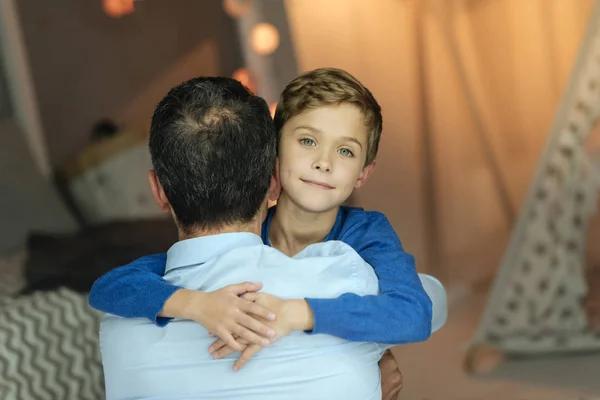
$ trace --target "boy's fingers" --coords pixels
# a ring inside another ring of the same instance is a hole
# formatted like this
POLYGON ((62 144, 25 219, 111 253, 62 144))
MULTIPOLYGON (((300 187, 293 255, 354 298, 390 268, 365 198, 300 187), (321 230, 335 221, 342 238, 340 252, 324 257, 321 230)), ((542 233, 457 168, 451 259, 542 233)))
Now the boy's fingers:
POLYGON ((252 314, 267 320, 271 320, 271 321, 276 319, 276 315, 270 310, 256 303, 253 303, 251 299, 243 304, 240 308, 247 314, 252 314))
POLYGON ((235 363, 232 370, 236 371, 243 367, 252 357, 262 349, 262 347, 257 345, 250 345, 243 351, 241 356, 235 363))
POLYGON ((389 375, 391 375, 394 371, 398 370, 398 365, 396 360, 392 353, 387 349, 380 360, 379 364, 381 372, 382 378, 383 380, 389 375))
MULTIPOLYGON (((239 324, 235 332, 240 338, 244 339, 250 343, 264 346, 268 346, 270 343, 269 339, 262 337, 250 330, 239 324)), ((237 351, 242 351, 241 349, 237 351)))
POLYGON ((226 345, 224 341, 220 339, 218 339, 209 346, 208 350, 211 354, 219 350, 226 345))
POLYGON ((245 293, 250 292, 258 291, 262 287, 261 283, 244 282, 242 283, 228 286, 229 291, 237 295, 241 295, 245 293))
MULTIPOLYGON (((253 318, 248 315, 243 314, 238 317, 238 322, 242 327, 247 329, 261 336, 265 339, 269 340, 275 336, 275 331, 263 323, 253 318)), ((252 340, 246 336, 242 335, 240 336, 256 344, 264 345, 264 343, 262 342, 257 343, 252 340)))
POLYGON ((235 352, 235 351, 228 346, 224 346, 219 350, 212 353, 214 359, 220 359, 229 355, 235 352))
POLYGON ((244 294, 242 297, 246 300, 250 301, 251 302, 257 301, 260 297, 260 294, 255 292, 251 292, 244 294))
MULTIPOLYGON (((219 339, 212 343, 208 349, 209 353, 213 354, 214 353, 219 351, 226 347, 228 347, 226 343, 223 340, 219 339)), ((248 341, 242 338, 235 338, 236 341, 243 346, 246 347, 249 343, 248 341)), ((231 349, 232 353, 235 350, 231 349)))
POLYGON ((400 385, 389 392, 389 394, 384 398, 381 400, 396 400, 402 388, 402 386, 400 385))
POLYGON ((222 330, 219 334, 219 336, 225 343, 227 345, 236 351, 243 351, 245 347, 237 342, 236 341, 230 333, 225 330, 222 330))
POLYGON ((402 387, 402 375, 398 368, 397 362, 391 351, 387 350, 383 355, 379 363, 379 365, 381 372, 381 378, 382 400, 389 400, 396 399, 398 394, 402 387))

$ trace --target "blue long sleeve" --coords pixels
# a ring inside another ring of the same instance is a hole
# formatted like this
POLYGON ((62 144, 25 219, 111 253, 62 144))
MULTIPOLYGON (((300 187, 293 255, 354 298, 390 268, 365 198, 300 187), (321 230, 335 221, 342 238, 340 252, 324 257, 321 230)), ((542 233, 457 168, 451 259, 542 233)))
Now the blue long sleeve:
MULTIPOLYGON (((323 333, 354 341, 363 341, 396 344, 424 341, 431 335, 432 302, 425 292, 416 271, 414 258, 403 250, 400 240, 385 216, 377 212, 367 212, 359 208, 341 207, 335 226, 325 240, 340 240, 352 246, 373 268, 379 279, 380 296, 360 296, 348 293, 334 299, 306 299, 314 313, 315 321, 312 333, 323 333)), ((101 311, 124 317, 140 317, 155 321, 158 326, 164 326, 170 319, 157 316, 170 296, 179 288, 166 282, 163 278, 166 262, 166 253, 141 258, 125 266, 114 269, 95 282, 90 293, 89 301, 91 306, 101 311)), ((263 229, 263 239, 268 245, 268 231, 270 219, 274 212, 273 208, 263 229)))
POLYGON ((165 303, 179 287, 166 282, 163 278, 166 264, 166 254, 156 254, 140 258, 127 265, 113 269, 95 281, 89 295, 89 304, 94 308, 104 312, 127 318, 146 318, 161 326, 166 325, 171 318, 158 317, 158 313, 163 309, 165 303))
POLYGON ((350 213, 337 217, 345 219, 338 222, 327 239, 343 241, 353 247, 373 268, 379 279, 380 292, 378 296, 360 296, 349 293, 334 299, 306 299, 314 314, 315 321, 312 333, 324 333, 350 340, 397 344, 425 341, 431 333, 432 304, 423 287, 416 271, 414 257, 404 251, 400 241, 388 220, 383 214, 375 212, 366 212, 361 209, 345 209, 350 213))

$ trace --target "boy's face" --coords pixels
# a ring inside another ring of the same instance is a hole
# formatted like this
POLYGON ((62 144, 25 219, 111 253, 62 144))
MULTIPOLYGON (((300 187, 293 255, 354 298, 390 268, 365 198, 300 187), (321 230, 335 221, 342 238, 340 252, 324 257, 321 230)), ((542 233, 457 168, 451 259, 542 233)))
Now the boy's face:
POLYGON ((279 148, 279 180, 284 193, 293 202, 303 209, 310 212, 323 212, 328 211, 342 204, 350 195, 354 189, 363 185, 374 167, 374 163, 364 166, 366 160, 368 135, 360 110, 352 104, 341 104, 321 107, 303 112, 287 121, 282 129, 279 148))

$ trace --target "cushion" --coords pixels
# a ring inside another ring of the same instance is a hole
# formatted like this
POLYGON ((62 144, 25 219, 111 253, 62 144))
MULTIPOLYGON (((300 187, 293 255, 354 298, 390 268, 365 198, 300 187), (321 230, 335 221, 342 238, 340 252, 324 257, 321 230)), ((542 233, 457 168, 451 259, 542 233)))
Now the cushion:
POLYGON ((54 291, 40 292, 10 300, 0 308, 0 389, 0 399, 7 400, 33 399, 44 400, 99 400, 104 398, 103 373, 98 338, 99 325, 101 314, 88 306, 86 295, 62 288, 54 291))

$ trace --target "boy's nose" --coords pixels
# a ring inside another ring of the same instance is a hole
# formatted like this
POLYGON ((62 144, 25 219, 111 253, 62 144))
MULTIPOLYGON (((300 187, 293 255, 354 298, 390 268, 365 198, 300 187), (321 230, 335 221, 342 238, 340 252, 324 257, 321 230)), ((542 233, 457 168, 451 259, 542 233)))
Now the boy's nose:
POLYGON ((329 162, 324 160, 318 160, 313 164, 313 168, 321 172, 330 172, 331 170, 331 166, 329 162))

